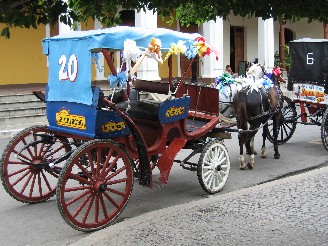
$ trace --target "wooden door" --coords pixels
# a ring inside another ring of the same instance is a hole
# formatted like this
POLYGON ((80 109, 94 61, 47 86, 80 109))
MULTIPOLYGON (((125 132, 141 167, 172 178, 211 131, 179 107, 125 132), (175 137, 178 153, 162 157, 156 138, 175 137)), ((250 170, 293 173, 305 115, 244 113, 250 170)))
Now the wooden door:
POLYGON ((240 62, 240 61, 244 61, 244 27, 235 27, 233 28, 234 34, 234 54, 235 62, 234 66, 235 68, 234 72, 237 73, 238 73, 238 66, 240 62))

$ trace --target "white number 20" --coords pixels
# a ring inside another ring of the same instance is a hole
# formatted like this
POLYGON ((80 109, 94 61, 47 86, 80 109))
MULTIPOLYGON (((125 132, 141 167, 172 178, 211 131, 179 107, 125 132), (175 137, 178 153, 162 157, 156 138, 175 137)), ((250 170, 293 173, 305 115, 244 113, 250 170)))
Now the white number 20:
POLYGON ((60 81, 67 80, 69 79, 72 83, 73 82, 76 80, 78 73, 78 62, 77 58, 75 54, 72 54, 69 59, 67 68, 66 70, 66 65, 67 59, 65 55, 63 55, 59 58, 58 63, 60 65, 61 65, 59 72, 59 79, 60 81))

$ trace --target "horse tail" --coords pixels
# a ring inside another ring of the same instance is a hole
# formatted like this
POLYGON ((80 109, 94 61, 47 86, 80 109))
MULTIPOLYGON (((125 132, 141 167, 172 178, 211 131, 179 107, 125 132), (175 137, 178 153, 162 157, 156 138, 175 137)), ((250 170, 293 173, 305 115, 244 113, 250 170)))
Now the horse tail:
MULTIPOLYGON (((237 122, 237 125, 238 129, 247 130, 248 130, 248 125, 247 121, 248 117, 246 105, 246 98, 247 96, 245 91, 239 91, 235 96, 233 103, 235 113, 237 122)), ((239 139, 242 143, 246 143, 247 139, 247 133, 240 133, 239 138, 239 139)))

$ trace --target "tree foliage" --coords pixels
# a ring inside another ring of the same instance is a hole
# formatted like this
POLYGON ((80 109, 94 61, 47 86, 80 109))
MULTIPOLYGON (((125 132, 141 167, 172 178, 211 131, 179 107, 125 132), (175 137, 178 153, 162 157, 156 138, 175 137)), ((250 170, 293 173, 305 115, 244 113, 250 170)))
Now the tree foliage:
POLYGON ((61 22, 71 25, 75 21, 84 21, 91 17, 99 19, 104 26, 111 26, 120 22, 119 12, 124 9, 151 10, 157 11, 159 15, 165 17, 170 16, 172 21, 178 19, 182 24, 187 25, 190 23, 200 23, 211 20, 215 20, 218 17, 227 18, 231 13, 243 17, 262 17, 263 19, 272 18, 283 20, 297 21, 301 18, 305 18, 310 22, 316 20, 322 22, 328 23, 328 16, 325 12, 328 8, 328 0, 318 0, 314 1, 310 0, 301 1, 297 0, 277 0, 273 1, 253 0, 169 0, 97 0, 93 1, 87 0, 14 0, 0 0, 0 23, 4 23, 7 27, 2 30, 1 35, 9 37, 9 27, 37 28, 38 24, 54 24, 60 18, 61 22))

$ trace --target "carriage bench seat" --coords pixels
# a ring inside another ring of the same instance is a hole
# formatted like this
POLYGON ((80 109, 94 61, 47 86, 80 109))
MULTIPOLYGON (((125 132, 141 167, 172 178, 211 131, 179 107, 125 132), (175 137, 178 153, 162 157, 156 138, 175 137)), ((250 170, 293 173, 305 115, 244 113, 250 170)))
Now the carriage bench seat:
MULTIPOLYGON (((190 97, 183 97, 179 98, 175 98, 167 100, 162 102, 150 100, 130 100, 130 108, 127 112, 131 118, 143 119, 155 121, 158 121, 163 124, 168 123, 182 119, 186 118, 188 116, 188 112, 190 104, 190 97)), ((121 102, 116 104, 118 108, 122 110, 126 110, 128 106, 128 102, 121 102)))
MULTIPOLYGON (((143 119, 152 120, 154 121, 158 120, 158 109, 160 108, 161 102, 156 101, 152 102, 139 100, 130 100, 130 108, 128 111, 128 115, 132 118, 143 119)), ((124 101, 123 102, 117 103, 116 106, 123 111, 125 111, 126 110, 128 106, 128 102, 124 101)))

